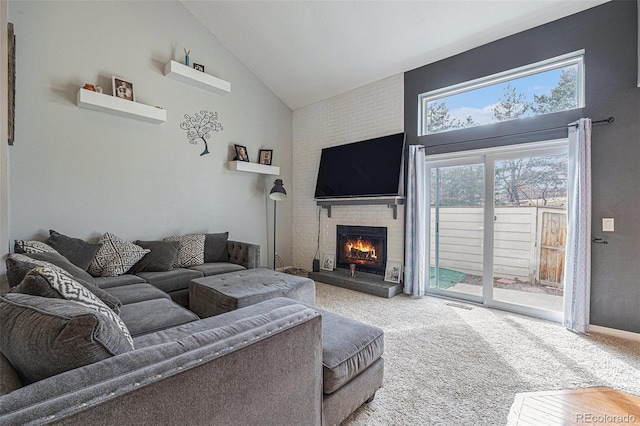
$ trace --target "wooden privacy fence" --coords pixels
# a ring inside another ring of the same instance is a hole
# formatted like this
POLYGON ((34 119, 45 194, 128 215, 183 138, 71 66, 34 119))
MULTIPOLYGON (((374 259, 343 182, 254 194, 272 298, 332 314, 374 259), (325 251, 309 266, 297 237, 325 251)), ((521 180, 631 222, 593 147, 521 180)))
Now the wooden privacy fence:
MULTIPOLYGON (((564 255, 566 236, 566 211, 560 208, 505 206, 495 208, 494 229, 494 278, 516 279, 527 282, 535 282, 562 287, 564 272, 564 255)), ((483 267, 483 207, 440 207, 439 218, 439 255, 440 267, 482 276, 483 267)), ((435 208, 431 210, 431 265, 434 265, 435 247, 435 208)))

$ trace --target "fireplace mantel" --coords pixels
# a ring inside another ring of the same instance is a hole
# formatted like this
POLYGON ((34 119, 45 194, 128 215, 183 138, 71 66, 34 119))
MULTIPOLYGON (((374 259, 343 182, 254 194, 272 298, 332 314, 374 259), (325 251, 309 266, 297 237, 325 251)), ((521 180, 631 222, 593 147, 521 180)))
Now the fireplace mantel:
POLYGON ((351 198, 325 199, 317 200, 317 205, 327 210, 329 219, 331 216, 331 208, 334 206, 357 205, 386 205, 393 210, 393 219, 397 219, 397 205, 405 205, 405 197, 399 197, 382 197, 360 198, 351 198))

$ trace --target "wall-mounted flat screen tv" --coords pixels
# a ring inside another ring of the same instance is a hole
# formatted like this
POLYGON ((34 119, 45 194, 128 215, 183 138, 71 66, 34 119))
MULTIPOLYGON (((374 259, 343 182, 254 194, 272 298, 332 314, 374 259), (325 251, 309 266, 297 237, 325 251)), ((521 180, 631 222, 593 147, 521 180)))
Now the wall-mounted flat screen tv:
POLYGON ((314 198, 370 197, 383 196, 396 196, 401 195, 400 180, 405 139, 405 133, 401 133, 327 148, 322 150, 314 198))

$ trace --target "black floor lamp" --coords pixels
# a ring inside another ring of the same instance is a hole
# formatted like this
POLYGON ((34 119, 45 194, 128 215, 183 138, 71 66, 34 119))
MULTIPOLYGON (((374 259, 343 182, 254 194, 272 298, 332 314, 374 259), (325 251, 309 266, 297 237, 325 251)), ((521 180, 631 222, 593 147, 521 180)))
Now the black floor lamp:
POLYGON ((276 179, 268 197, 274 201, 274 235, 273 242, 274 248, 273 269, 276 270, 276 261, 277 257, 276 250, 276 203, 279 201, 284 201, 287 197, 286 191, 284 188, 282 179, 276 179))

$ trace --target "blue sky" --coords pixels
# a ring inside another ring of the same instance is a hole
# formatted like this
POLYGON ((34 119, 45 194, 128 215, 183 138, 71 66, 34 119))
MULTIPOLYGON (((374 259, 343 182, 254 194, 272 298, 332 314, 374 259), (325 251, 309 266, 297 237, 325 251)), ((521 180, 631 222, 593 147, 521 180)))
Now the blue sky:
POLYGON ((491 110, 495 104, 499 103, 499 99, 503 94, 503 89, 509 84, 516 87, 517 93, 524 93, 528 101, 533 101, 533 95, 550 94, 550 91, 557 86, 562 69, 557 69, 524 77, 508 82, 502 83, 436 100, 437 103, 445 102, 449 110, 452 117, 458 118, 463 121, 471 115, 475 121, 481 124, 486 124, 492 122, 493 115, 491 110))

